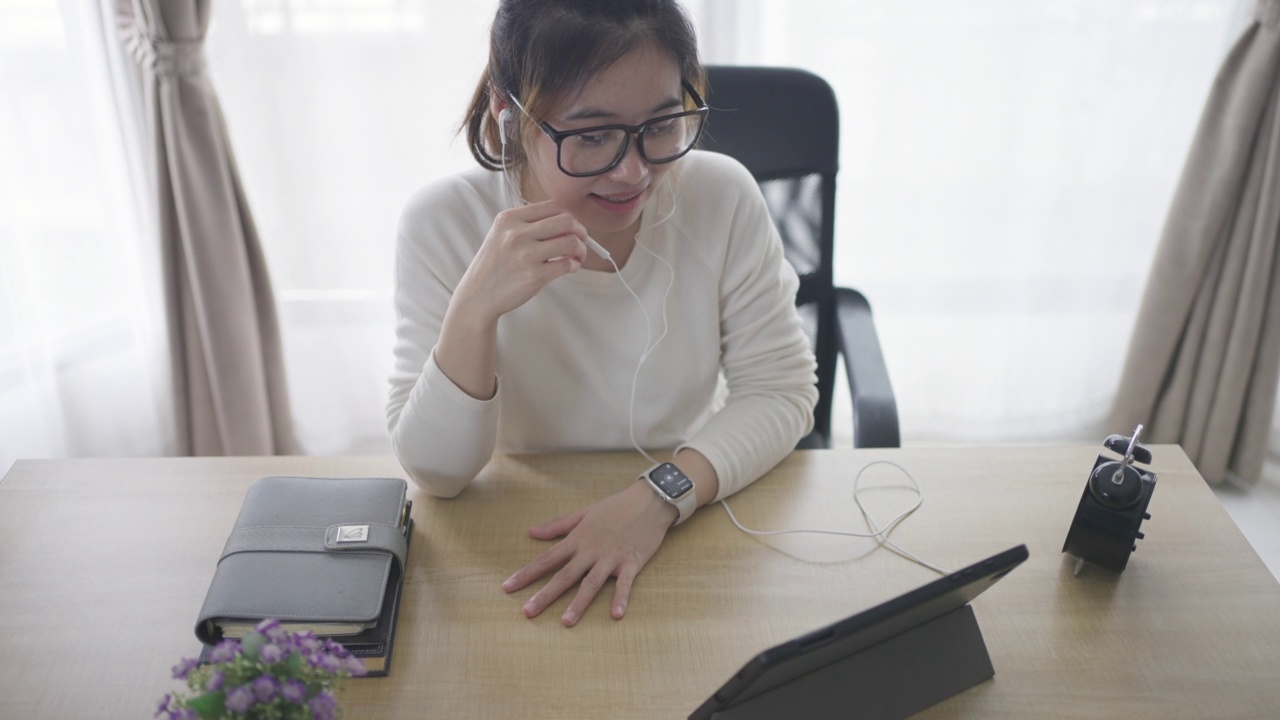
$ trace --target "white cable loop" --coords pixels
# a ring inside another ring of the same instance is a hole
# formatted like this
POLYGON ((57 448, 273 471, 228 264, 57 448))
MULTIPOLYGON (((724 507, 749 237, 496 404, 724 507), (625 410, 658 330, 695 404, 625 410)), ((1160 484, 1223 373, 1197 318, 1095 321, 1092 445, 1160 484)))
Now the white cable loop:
POLYGON ((725 499, 720 501, 735 526, 745 533, 758 536, 769 536, 808 533, 860 538, 873 538, 899 555, 942 575, 949 575, 949 571, 927 562, 902 548, 888 538, 888 534, 923 504, 923 495, 915 479, 906 469, 894 462, 883 460, 879 460, 866 464, 855 476, 852 498, 873 532, 867 533, 812 529, 754 530, 741 525, 725 499), (860 481, 863 475, 868 469, 879 465, 888 465, 902 472, 910 482, 910 489, 914 491, 917 497, 916 502, 909 508, 898 514, 883 528, 879 527, 862 503, 860 496, 860 481))

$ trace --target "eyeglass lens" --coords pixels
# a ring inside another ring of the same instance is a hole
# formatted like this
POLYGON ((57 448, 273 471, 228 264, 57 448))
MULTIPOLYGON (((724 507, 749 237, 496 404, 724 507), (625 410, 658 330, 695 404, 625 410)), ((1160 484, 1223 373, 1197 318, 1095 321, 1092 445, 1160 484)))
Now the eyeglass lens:
MULTIPOLYGON (((622 129, 607 129, 574 134, 564 137, 559 148, 560 165, 567 172, 577 174, 588 174, 602 171, 612 165, 624 152, 628 137, 627 131, 622 129)), ((688 151, 697 137, 702 115, 692 114, 645 123, 638 135, 641 153, 648 162, 659 163, 673 159, 688 151)))

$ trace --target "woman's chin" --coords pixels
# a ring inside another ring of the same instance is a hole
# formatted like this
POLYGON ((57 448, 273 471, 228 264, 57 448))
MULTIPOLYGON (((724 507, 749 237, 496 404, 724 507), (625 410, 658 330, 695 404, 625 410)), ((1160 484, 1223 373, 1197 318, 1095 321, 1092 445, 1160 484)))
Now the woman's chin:
POLYGON ((586 207, 588 211, 587 217, 579 218, 587 224, 590 232, 605 234, 622 232, 633 227, 638 223, 644 208, 643 198, 629 204, 625 211, 620 211, 614 207, 601 207, 601 201, 593 197, 586 207))

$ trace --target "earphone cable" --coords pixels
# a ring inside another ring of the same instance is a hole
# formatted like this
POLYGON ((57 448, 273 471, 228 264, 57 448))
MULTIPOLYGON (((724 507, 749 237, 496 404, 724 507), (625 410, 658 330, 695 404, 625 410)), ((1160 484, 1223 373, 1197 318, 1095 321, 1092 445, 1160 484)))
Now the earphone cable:
POLYGON ((897 554, 907 559, 942 575, 948 575, 949 571, 928 562, 909 552, 889 539, 888 535, 901 523, 923 505, 924 495, 911 473, 893 461, 879 460, 869 463, 859 470, 854 479, 853 500, 873 532, 869 533, 859 533, 818 529, 753 530, 742 525, 735 516, 726 499, 720 501, 734 525, 744 533, 757 536, 771 536, 793 534, 820 534, 846 537, 875 539, 897 554), (863 504, 860 495, 861 490, 860 482, 863 475, 868 469, 879 465, 887 465, 901 471, 910 482, 910 488, 917 496, 916 503, 891 519, 884 527, 880 527, 863 504))

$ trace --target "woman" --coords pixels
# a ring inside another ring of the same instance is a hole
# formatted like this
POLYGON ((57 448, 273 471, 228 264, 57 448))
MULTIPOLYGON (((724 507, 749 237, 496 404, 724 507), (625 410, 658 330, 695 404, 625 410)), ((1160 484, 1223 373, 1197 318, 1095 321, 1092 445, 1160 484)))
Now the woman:
POLYGON ((725 156, 692 150, 708 113, 700 98, 705 81, 691 24, 675 0, 502 0, 492 28, 490 58, 466 117, 467 140, 481 167, 435 182, 416 194, 402 216, 397 248, 397 346, 388 413, 393 447, 410 476, 428 492, 445 498, 457 495, 495 453, 674 447, 672 464, 652 473, 653 483, 621 476, 618 493, 530 530, 534 538, 559 541, 503 582, 504 591, 515 592, 549 573, 553 576, 523 607, 532 618, 575 586, 579 586, 561 621, 574 626, 609 578, 616 577, 610 614, 623 618, 633 581, 673 527, 698 507, 738 491, 777 464, 811 428, 816 394, 813 356, 794 308, 797 283, 754 180, 744 168, 725 156), (692 490, 676 499, 658 488, 692 483, 692 490))

